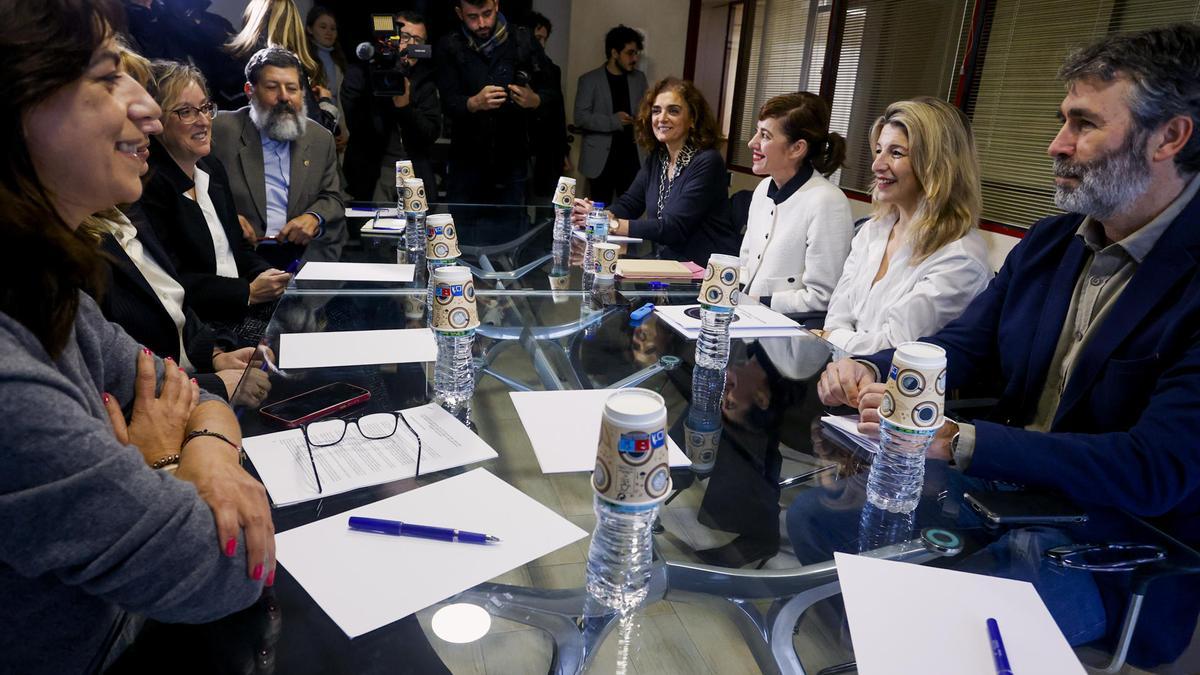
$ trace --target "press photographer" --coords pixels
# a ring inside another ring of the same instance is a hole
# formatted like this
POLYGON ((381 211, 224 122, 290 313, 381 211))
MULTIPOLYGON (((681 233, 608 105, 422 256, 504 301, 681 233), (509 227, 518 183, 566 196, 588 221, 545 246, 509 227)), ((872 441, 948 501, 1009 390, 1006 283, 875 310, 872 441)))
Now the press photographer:
POLYGON ((545 54, 527 28, 508 23, 495 0, 457 0, 455 11, 462 24, 439 41, 436 57, 439 85, 446 114, 451 124, 451 144, 447 192, 449 202, 488 204, 524 204, 526 187, 530 173, 530 129, 536 119, 536 110, 559 94, 546 76, 545 54))
POLYGON ((353 138, 344 164, 349 190, 356 198, 386 202, 395 200, 394 164, 398 159, 409 159, 431 194, 436 194, 436 182, 430 158, 432 147, 441 131, 441 115, 438 93, 429 59, 431 50, 428 44, 426 20, 421 14, 411 11, 402 11, 393 15, 374 15, 374 40, 359 45, 355 54, 363 61, 348 70, 343 88, 343 105, 353 138))

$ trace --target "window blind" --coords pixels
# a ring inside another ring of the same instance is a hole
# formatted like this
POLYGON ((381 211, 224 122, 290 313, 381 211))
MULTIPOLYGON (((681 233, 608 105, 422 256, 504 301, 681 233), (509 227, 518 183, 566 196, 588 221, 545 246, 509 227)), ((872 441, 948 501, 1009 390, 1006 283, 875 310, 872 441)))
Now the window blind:
MULTIPOLYGON (((751 25, 743 25, 743 30, 753 30, 748 55, 744 90, 739 93, 740 103, 735 104, 729 140, 731 164, 748 168, 751 164, 751 153, 746 144, 754 133, 759 109, 772 96, 798 91, 808 54, 806 39, 809 34, 811 8, 809 0, 757 0, 751 25)), ((816 66, 818 81, 820 65, 816 66)))
POLYGON ((1200 16, 1200 0, 997 0, 971 97, 973 126, 980 156, 985 220, 1026 227, 1045 216, 1061 212, 1053 206, 1052 160, 1047 155, 1048 146, 1060 127, 1055 115, 1066 91, 1056 76, 1065 56, 1074 49, 1110 33, 1134 31, 1181 21, 1196 21, 1200 16))
POLYGON ((964 36, 964 25, 970 22, 970 0, 849 0, 832 106, 831 128, 847 138, 847 163, 835 182, 845 188, 868 191, 872 180, 871 164, 874 157, 868 136, 872 125, 891 102, 924 95, 951 100, 957 79, 959 45, 964 36))

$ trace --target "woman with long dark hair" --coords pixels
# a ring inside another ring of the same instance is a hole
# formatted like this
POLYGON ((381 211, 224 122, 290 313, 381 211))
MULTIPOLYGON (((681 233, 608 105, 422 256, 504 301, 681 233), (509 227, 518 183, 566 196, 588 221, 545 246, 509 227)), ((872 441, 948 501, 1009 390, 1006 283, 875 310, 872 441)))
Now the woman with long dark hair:
POLYGON ((262 486, 238 466, 239 428, 229 406, 198 390, 174 362, 158 359, 105 319, 83 288, 102 276, 99 253, 76 232, 85 218, 119 203, 134 203, 141 193, 141 150, 160 110, 145 91, 121 69, 114 38, 123 14, 113 0, 0 1, 7 28, 0 35, 0 123, 13 132, 0 163, 0 227, 10 259, 0 269, 0 519, 0 649, 6 671, 25 673, 99 672, 119 654, 141 616, 174 623, 212 620, 250 605, 273 579, 274 547, 270 513, 262 486), (176 468, 172 476, 149 467, 176 468))
MULTIPOLYGON (((717 121, 704 97, 691 82, 668 76, 655 84, 643 99, 635 123, 637 140, 649 154, 632 185, 611 207, 609 233, 645 239, 658 244, 658 257, 706 264, 711 253, 737 254, 740 237, 731 222, 727 195, 728 177, 723 159, 716 146, 722 140, 717 121)), ((576 203, 573 219, 582 225, 593 203, 580 198, 576 203)))

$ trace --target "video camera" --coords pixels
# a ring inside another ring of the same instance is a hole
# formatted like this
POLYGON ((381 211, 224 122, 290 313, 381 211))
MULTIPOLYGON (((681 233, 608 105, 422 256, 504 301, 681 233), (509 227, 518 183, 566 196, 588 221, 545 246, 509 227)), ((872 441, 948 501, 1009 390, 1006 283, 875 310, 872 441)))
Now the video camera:
POLYGON ((432 48, 429 44, 401 46, 400 34, 405 24, 400 16, 391 14, 372 14, 372 41, 360 43, 355 50, 359 59, 368 63, 369 76, 373 91, 376 96, 401 96, 405 94, 405 78, 410 75, 411 67, 405 57, 427 59, 432 57, 432 48))

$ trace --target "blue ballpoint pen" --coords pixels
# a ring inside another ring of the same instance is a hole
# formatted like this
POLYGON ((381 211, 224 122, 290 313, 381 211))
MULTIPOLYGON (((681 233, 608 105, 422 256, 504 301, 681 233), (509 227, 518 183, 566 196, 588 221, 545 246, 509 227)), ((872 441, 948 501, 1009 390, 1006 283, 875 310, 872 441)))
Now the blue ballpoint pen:
POLYGON ((448 528, 420 525, 393 520, 350 516, 348 524, 350 528, 356 530, 398 536, 407 536, 462 543, 484 544, 497 543, 502 540, 494 536, 448 528))
POLYGON ((987 618, 987 626, 991 647, 997 675, 1012 675, 1012 671, 1007 656, 1006 652, 996 620, 993 618, 987 618))

